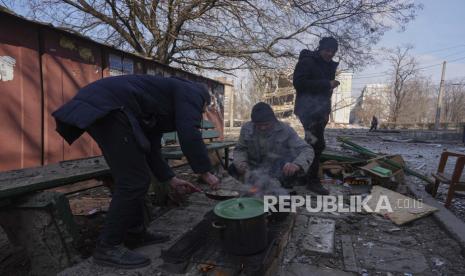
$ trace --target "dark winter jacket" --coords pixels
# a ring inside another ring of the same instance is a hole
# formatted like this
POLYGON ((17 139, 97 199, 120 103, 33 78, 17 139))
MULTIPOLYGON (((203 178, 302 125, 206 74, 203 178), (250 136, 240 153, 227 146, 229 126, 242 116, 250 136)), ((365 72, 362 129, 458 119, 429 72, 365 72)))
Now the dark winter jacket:
POLYGON ((310 120, 327 117, 331 110, 331 102, 332 90, 330 86, 330 80, 334 80, 338 63, 333 61, 327 62, 322 59, 316 51, 314 52, 305 49, 300 52, 299 60, 295 68, 293 78, 293 84, 296 91, 296 96, 294 113, 299 117, 302 122, 307 122, 310 120))
POLYGON ((97 120, 115 110, 119 110, 125 113, 130 123, 135 137, 138 143, 157 165, 154 172, 155 176, 163 181, 174 175, 169 167, 161 156, 160 145, 162 134, 166 132, 177 131, 182 151, 187 158, 194 172, 199 173, 209 171, 211 167, 206 149, 199 130, 204 104, 210 101, 210 96, 207 90, 203 88, 198 84, 187 80, 176 78, 166 78, 147 75, 126 75, 114 77, 107 77, 92 83, 79 90, 76 96, 53 113, 57 124, 57 131, 71 145, 83 132, 97 120))

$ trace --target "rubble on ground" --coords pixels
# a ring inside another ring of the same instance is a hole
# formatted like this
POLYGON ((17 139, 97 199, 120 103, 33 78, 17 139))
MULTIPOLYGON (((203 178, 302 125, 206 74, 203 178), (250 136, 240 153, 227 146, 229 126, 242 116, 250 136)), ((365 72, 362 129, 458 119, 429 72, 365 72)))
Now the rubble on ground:
MULTIPOLYGON (((405 211, 413 219, 405 223, 397 223, 390 215, 371 213, 310 213, 299 207, 286 243, 282 243, 281 254, 276 255, 277 265, 275 271, 277 275, 340 275, 465 275, 465 260, 461 253, 462 249, 458 243, 445 232, 432 216, 427 215, 432 209, 425 213, 409 210, 405 211)), ((373 193, 372 186, 376 187, 375 192, 383 191, 389 198, 415 200, 402 183, 414 183, 419 186, 424 186, 426 182, 402 169, 387 166, 383 161, 397 158, 393 162, 405 162, 406 167, 426 177, 437 168, 439 155, 443 149, 465 152, 465 147, 456 144, 412 142, 394 139, 385 139, 382 133, 368 137, 357 130, 352 137, 350 130, 340 131, 353 142, 373 152, 385 155, 368 157, 343 147, 337 139, 341 133, 329 133, 327 138, 328 142, 327 161, 322 166, 327 174, 323 183, 333 194, 366 196, 373 193), (369 167, 359 161, 368 160, 369 167)), ((163 266, 162 251, 170 248, 178 239, 194 228, 215 205, 215 201, 208 199, 202 194, 193 194, 184 205, 157 211, 157 217, 150 225, 150 230, 169 233, 173 239, 165 244, 144 247, 136 250, 151 257, 152 263, 149 267, 133 270, 124 270, 96 266, 88 256, 94 243, 103 220, 105 209, 103 204, 98 206, 78 206, 73 210, 84 216, 78 216, 86 236, 85 244, 89 246, 87 253, 82 256, 87 259, 64 271, 59 275, 171 275, 163 266)), ((212 275, 229 272, 211 260, 195 265, 191 263, 188 270, 189 275, 212 275)), ((457 194, 450 209, 459 217, 465 219, 465 198, 457 194)), ((197 181, 196 177, 188 167, 181 167, 176 169, 177 174, 190 181, 197 181)), ((91 192, 81 195, 86 201, 88 197, 100 198, 109 192, 100 186, 100 192, 91 192)), ((440 187, 437 199, 442 202, 448 187, 440 187)), ((296 194, 304 195, 308 194, 304 187, 295 187, 296 194)), ((5 254, 0 254, 0 261, 6 260, 5 254)), ((4 240, 4 235, 0 233, 0 241, 4 240)))

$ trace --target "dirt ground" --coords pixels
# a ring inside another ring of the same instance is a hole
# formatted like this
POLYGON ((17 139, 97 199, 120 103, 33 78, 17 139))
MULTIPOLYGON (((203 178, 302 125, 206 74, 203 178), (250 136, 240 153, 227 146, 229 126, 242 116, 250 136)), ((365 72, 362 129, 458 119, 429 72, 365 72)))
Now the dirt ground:
MULTIPOLYGON (((396 226, 390 221, 379 216, 355 213, 332 216, 325 213, 320 216, 336 220, 335 245, 335 252, 331 255, 312 253, 302 250, 299 230, 295 229, 283 261, 286 275, 305 275, 305 271, 312 271, 316 275, 347 275, 342 271, 345 267, 344 263, 349 251, 343 248, 343 241, 348 239, 352 242, 355 265, 359 275, 465 275, 465 260, 461 253, 461 248, 438 224, 432 216, 426 217, 401 226, 396 226)), ((338 136, 350 137, 352 141, 374 151, 389 154, 401 154, 409 167, 429 176, 436 170, 441 152, 445 149, 452 151, 465 153, 464 144, 436 141, 429 143, 411 143, 386 141, 400 139, 394 134, 370 133, 347 129, 348 130, 331 130, 326 133, 327 149, 354 154, 342 148, 337 140, 338 136)), ((451 211, 465 221, 465 197, 455 197, 451 211)), ((405 181, 421 186, 426 184, 414 176, 406 176, 405 181)), ((437 199, 443 203, 447 190, 447 186, 440 186, 437 199)), ((449 164, 445 170, 450 173, 453 168, 453 164, 449 164)))
MULTIPOLYGON (((341 214, 310 214, 301 210, 287 246, 282 256, 280 275, 401 275, 465 275, 465 260, 458 243, 454 240, 440 227, 431 215, 402 226, 397 226, 387 219, 376 215, 355 213, 341 214), (305 250, 301 242, 309 235, 307 226, 309 218, 315 216, 335 222, 334 243, 334 253, 324 254, 305 250), (347 257, 352 257, 355 272, 347 272, 347 257)), ((455 143, 443 143, 439 141, 431 143, 411 143, 386 141, 399 138, 394 134, 366 133, 349 130, 329 130, 326 136, 328 149, 350 153, 340 147, 336 139, 339 135, 351 137, 353 141, 374 151, 389 154, 401 154, 410 167, 427 175, 436 170, 439 156, 443 149, 465 153, 465 146, 455 143)), ((77 217, 76 221, 80 226, 82 237, 79 250, 82 258, 87 258, 91 252, 104 219, 104 213, 88 217, 77 217)), ((89 275, 85 272, 93 271, 100 275, 144 275, 143 271, 127 271, 95 268, 88 260, 82 264, 67 270, 62 275, 89 275)), ((465 197, 456 197, 450 210, 465 221, 465 197)), ((176 169, 177 174, 187 180, 196 181, 196 177, 187 166, 176 169)), ((33 272, 27 272, 27 263, 22 262, 14 274, 9 270, 8 275, 33 275, 33 272)), ((144 271, 152 271, 156 275, 170 275, 158 270, 159 262, 154 262, 152 267, 144 271)), ((101 196, 109 192, 100 188, 83 194, 101 196)), ((0 249, 8 246, 5 235, 0 230, 0 249)), ((422 181, 408 175, 405 180, 419 185, 425 185, 422 181)), ((159 251, 157 245, 143 249, 148 255, 159 251)), ((440 188, 438 200, 443 201, 447 186, 440 188)), ((300 189, 298 193, 305 194, 305 189, 300 189)), ((151 225, 156 226, 156 219, 151 225)), ((446 168, 451 171, 452 166, 446 168)))

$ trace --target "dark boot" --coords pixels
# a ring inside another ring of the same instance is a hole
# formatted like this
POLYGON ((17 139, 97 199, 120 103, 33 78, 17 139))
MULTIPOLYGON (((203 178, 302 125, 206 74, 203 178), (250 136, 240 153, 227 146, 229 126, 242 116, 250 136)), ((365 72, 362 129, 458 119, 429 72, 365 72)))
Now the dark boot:
POLYGON ((126 269, 132 269, 144 267, 150 264, 150 259, 140 254, 130 250, 122 245, 110 246, 98 244, 93 254, 94 262, 99 265, 121 268, 126 269))
POLYGON ((309 181, 306 188, 307 188, 307 190, 311 191, 319 195, 329 195, 329 191, 325 188, 323 187, 319 178, 314 178, 310 180, 309 181))
POLYGON ((150 231, 144 231, 141 233, 132 233, 128 232, 124 243, 127 247, 131 249, 149 245, 161 243, 165 242, 170 240, 170 237, 167 235, 158 234, 149 232, 150 231))
POLYGON ((294 186, 306 186, 307 184, 307 177, 297 177, 295 182, 294 186))

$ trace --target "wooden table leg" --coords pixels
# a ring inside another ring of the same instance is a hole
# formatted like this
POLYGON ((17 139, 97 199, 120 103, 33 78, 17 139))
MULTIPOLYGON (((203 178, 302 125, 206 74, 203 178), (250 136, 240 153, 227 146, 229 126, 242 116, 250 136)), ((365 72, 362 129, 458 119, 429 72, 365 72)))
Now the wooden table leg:
POLYGON ((225 156, 224 154, 225 162, 225 169, 227 170, 229 166, 229 149, 227 146, 224 150, 225 156))

